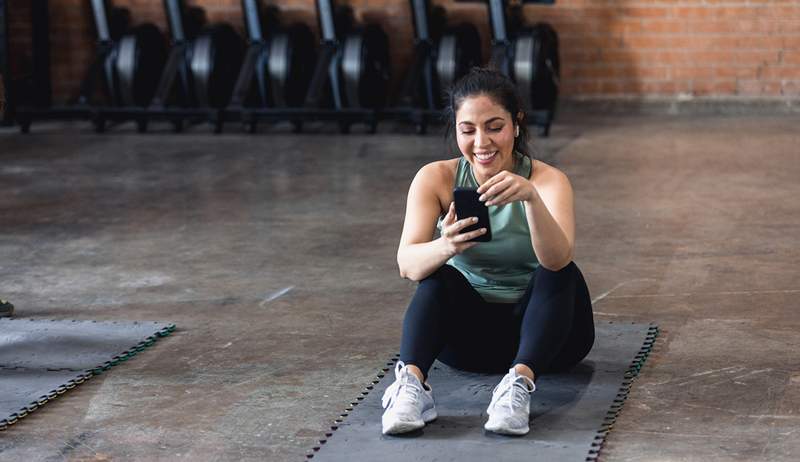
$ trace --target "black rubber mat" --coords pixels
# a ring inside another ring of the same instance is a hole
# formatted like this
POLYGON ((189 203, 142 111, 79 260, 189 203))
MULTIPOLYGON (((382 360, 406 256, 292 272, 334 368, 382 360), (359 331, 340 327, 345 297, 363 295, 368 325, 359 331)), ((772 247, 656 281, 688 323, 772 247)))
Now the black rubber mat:
POLYGON ((485 413, 494 387, 503 376, 462 372, 437 362, 429 374, 439 417, 421 430, 399 436, 385 436, 381 434, 381 398, 385 389, 394 381, 394 366, 396 359, 389 362, 378 376, 331 426, 331 430, 306 457, 322 461, 491 461, 583 461, 596 459, 604 440, 619 412, 634 378, 648 356, 658 332, 656 325, 598 322, 595 345, 588 357, 569 373, 546 375, 537 380, 537 390, 531 396, 531 432, 521 437, 503 436, 484 431, 483 426, 487 418, 485 413))
POLYGON ((159 338, 170 334, 176 328, 173 324, 153 322, 114 322, 14 319, 0 319, 0 432, 49 401, 111 367, 127 360, 151 345, 159 338))

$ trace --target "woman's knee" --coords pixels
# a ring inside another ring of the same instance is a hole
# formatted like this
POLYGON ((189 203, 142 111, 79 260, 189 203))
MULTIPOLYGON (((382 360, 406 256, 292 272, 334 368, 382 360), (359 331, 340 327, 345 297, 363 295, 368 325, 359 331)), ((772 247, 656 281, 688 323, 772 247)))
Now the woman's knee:
POLYGON ((545 274, 570 276, 574 275, 576 271, 578 271, 577 265, 572 260, 570 263, 558 270, 551 270, 541 265, 537 269, 537 273, 540 272, 545 274))
POLYGON ((437 308, 445 308, 446 302, 450 297, 453 285, 452 283, 453 277, 451 271, 458 271, 448 265, 444 265, 419 282, 410 306, 409 308, 420 307, 429 307, 434 304, 437 308))
POLYGON ((533 287, 535 292, 548 291, 558 291, 566 289, 574 290, 576 283, 576 276, 579 271, 573 261, 568 265, 556 271, 551 270, 541 266, 537 268, 535 276, 535 281, 533 281, 533 287))
POLYGON ((455 267, 445 264, 438 268, 432 273, 427 277, 423 279, 419 282, 425 281, 431 279, 438 279, 436 280, 445 279, 449 279, 461 274, 455 267))
POLYGON ((419 282, 419 289, 428 288, 438 290, 444 290, 448 287, 451 286, 454 279, 460 276, 459 271, 450 265, 443 265, 419 282))

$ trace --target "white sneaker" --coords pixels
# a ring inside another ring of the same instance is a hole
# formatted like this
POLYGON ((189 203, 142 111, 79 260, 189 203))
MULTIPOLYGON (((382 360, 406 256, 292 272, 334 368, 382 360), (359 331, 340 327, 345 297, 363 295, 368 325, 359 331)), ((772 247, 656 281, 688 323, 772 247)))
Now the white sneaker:
POLYGON ((395 368, 396 381, 386 389, 382 399, 382 405, 385 410, 382 417, 382 434, 397 434, 412 431, 423 427, 427 423, 437 418, 431 388, 426 389, 415 375, 411 373, 402 361, 398 361, 395 368))
POLYGON ((518 374, 512 367, 493 391, 492 399, 487 411, 489 418, 484 428, 489 431, 502 434, 513 435, 523 435, 529 432, 530 395, 535 389, 535 384, 528 377, 518 374))

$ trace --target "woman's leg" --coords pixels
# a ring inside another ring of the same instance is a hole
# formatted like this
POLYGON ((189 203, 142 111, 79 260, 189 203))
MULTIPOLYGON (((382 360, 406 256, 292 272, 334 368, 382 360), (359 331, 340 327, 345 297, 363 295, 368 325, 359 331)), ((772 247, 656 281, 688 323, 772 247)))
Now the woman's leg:
POLYGON ((537 375, 544 372, 567 369, 575 365, 587 355, 594 342, 594 328, 591 303, 588 290, 582 275, 577 266, 572 262, 560 271, 551 271, 541 266, 536 270, 525 298, 521 301, 522 317, 519 347, 513 365, 526 365, 537 375))
POLYGON ((477 344, 486 337, 480 331, 491 331, 492 315, 496 314, 458 270, 449 265, 444 265, 431 275, 421 281, 405 315, 401 345, 400 360, 406 364, 416 366, 426 378, 430 367, 445 347, 463 352, 462 345, 470 343, 477 344))
MULTIPOLYGON (((420 428, 437 417, 431 388, 425 384, 425 377, 434 360, 441 355, 440 359, 452 366, 458 367, 462 362, 470 367, 497 357, 492 352, 496 343, 489 340, 491 336, 487 332, 509 332, 514 325, 513 304, 502 310, 506 315, 498 315, 492 304, 486 303, 459 271, 451 266, 444 265, 420 283, 404 318, 400 360, 395 367, 395 382, 387 388, 382 399, 382 404, 385 410, 382 417, 382 430, 384 434, 402 433, 420 428), (445 347, 455 353, 453 362, 447 362, 445 347), (497 319, 505 319, 506 325, 501 329, 496 328, 497 319)), ((511 344, 511 353, 506 359, 512 358, 517 344, 511 344)))

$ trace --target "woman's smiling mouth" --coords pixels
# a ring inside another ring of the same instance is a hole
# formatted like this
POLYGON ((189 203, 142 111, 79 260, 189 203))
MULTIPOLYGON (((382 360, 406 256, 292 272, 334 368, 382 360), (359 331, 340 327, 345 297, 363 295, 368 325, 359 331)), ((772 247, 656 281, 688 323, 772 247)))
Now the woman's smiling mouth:
POLYGON ((477 162, 481 164, 487 164, 491 163, 495 156, 497 155, 498 151, 490 151, 492 152, 480 153, 474 153, 477 162))

